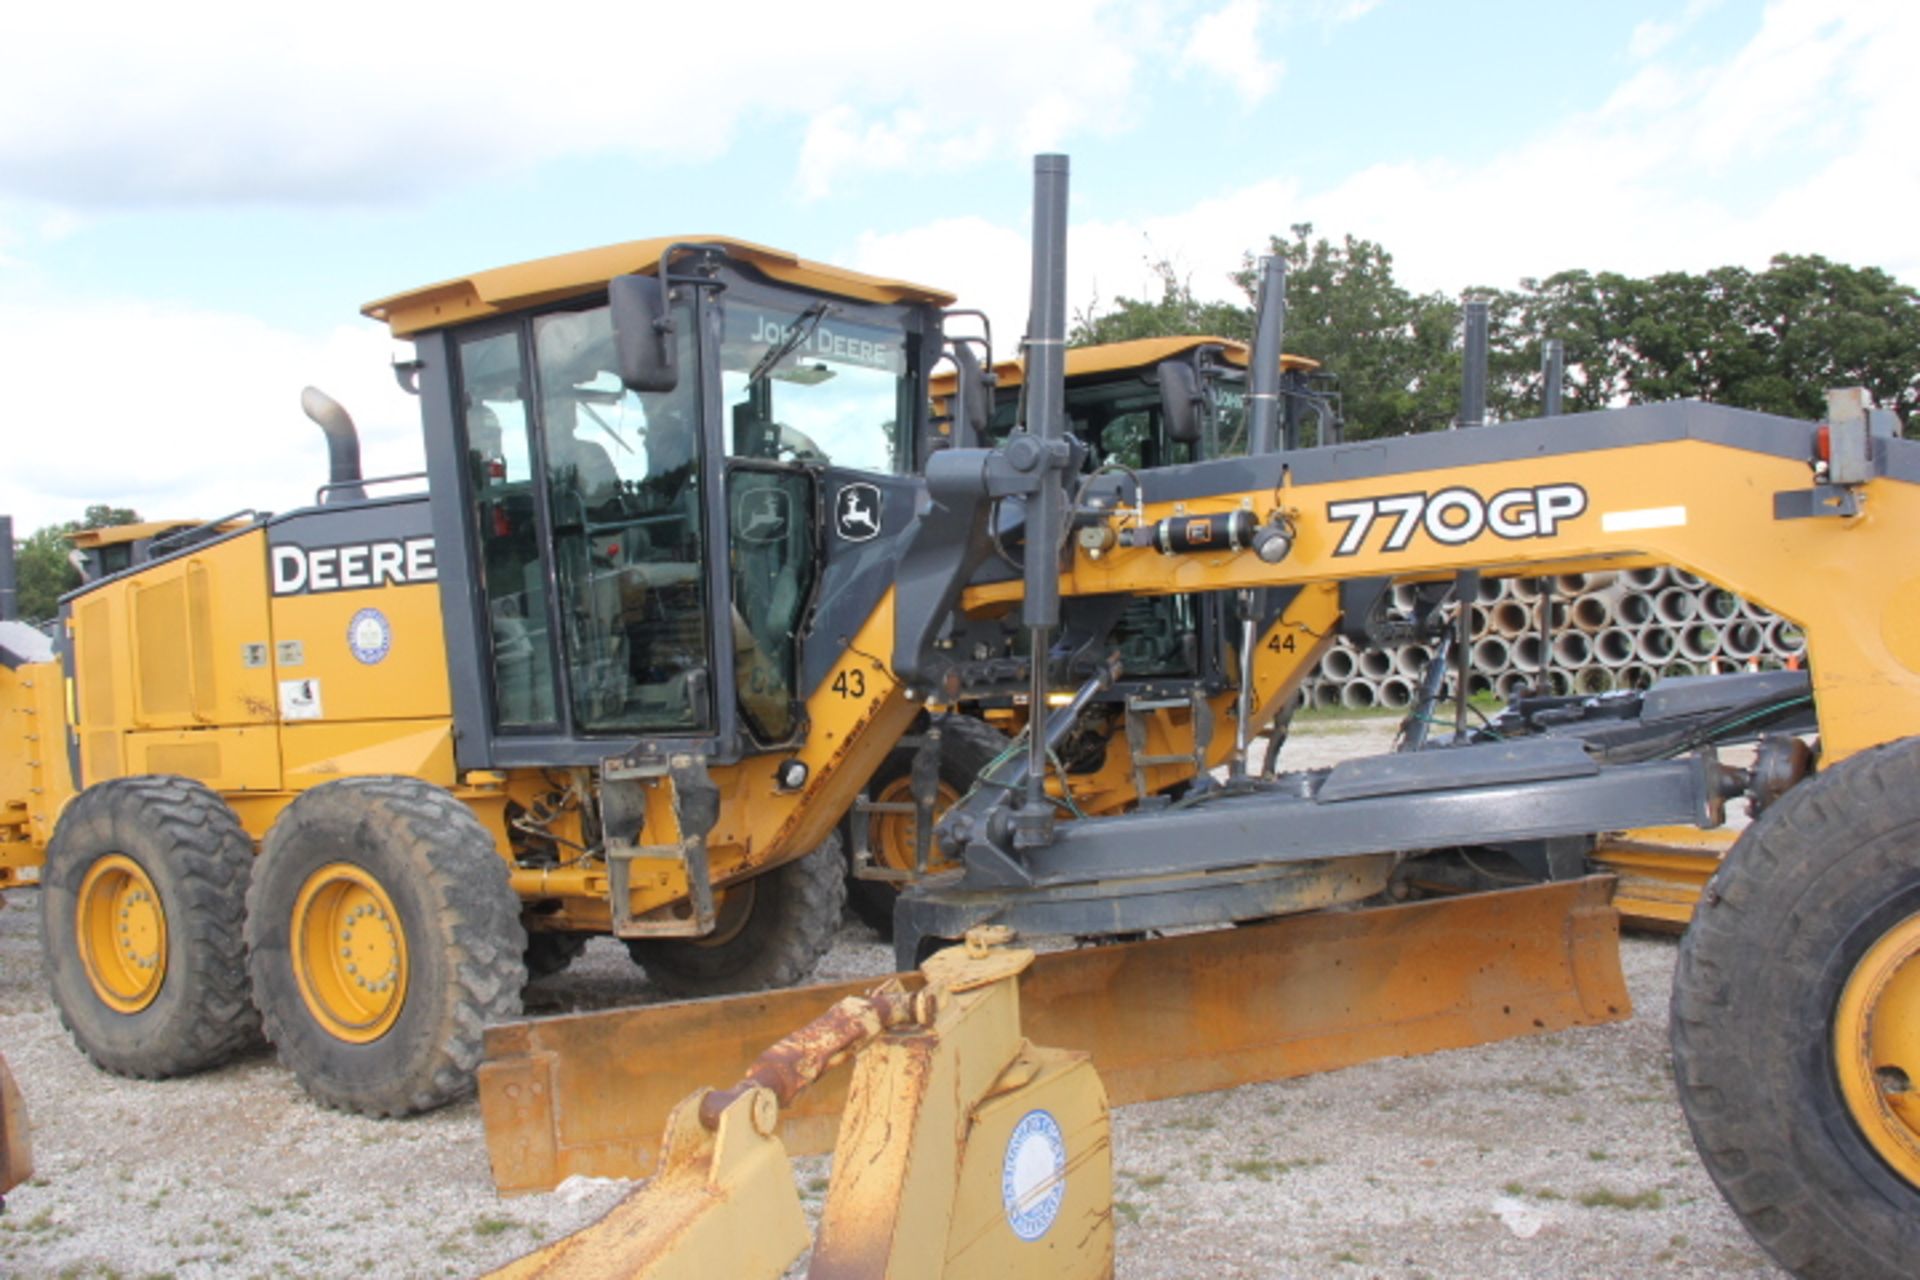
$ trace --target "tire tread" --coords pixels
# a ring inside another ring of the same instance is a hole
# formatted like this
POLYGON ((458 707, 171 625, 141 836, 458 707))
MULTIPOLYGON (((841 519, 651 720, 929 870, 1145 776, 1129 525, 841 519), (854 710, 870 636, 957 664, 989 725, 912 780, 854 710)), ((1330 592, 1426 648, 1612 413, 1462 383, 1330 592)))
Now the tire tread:
MULTIPOLYGON (((505 861, 492 851, 492 838, 467 806, 443 789, 412 777, 375 775, 331 782, 325 787, 350 792, 370 812, 378 811, 390 821, 409 861, 419 864, 431 911, 449 923, 448 972, 452 988, 449 1006, 442 1010, 443 1031, 427 1054, 407 1066, 404 1078, 370 1090, 341 1087, 309 1070, 289 1046, 298 1040, 288 1022, 299 994, 276 991, 277 980, 257 961, 252 968, 255 999, 262 1009, 266 1034, 312 1097, 331 1108, 378 1117, 408 1115, 440 1107, 471 1093, 486 1026, 520 1016, 525 935, 505 861)), ((254 946, 266 908, 266 877, 256 875, 248 895, 248 942, 254 946)), ((269 837, 266 857, 273 857, 280 826, 269 837)))
POLYGON ((1707 887, 1678 954, 1669 1023, 1676 1084, 1690 1130, 1712 1178, 1763 1249, 1798 1277, 1902 1277, 1920 1233, 1909 1213, 1891 1213, 1884 1192, 1848 1182, 1848 1162, 1825 1149, 1832 1139, 1809 1133, 1806 1055, 1819 1056, 1831 1022, 1791 1008, 1823 954, 1800 955, 1846 934, 1848 902, 1871 904, 1920 877, 1920 860, 1901 856, 1886 835, 1902 827, 1920 828, 1920 740, 1908 739, 1863 751, 1797 785, 1763 814, 1741 837, 1707 887), (1798 1128, 1781 1113, 1789 1107, 1801 1108, 1798 1128))
MULTIPOLYGON (((252 842, 229 806, 203 783, 174 775, 139 775, 98 783, 73 800, 61 818, 47 854, 50 872, 80 853, 74 847, 91 835, 97 849, 123 842, 117 831, 125 824, 159 834, 167 851, 164 869, 148 868, 169 880, 177 898, 165 917, 171 945, 176 933, 183 935, 192 962, 188 970, 190 1015, 175 1036, 148 1037, 132 1051, 106 1046, 78 1024, 89 1015, 70 1008, 49 966, 49 979, 62 1024, 93 1065, 110 1073, 144 1079, 170 1078, 208 1069, 260 1044, 261 1026, 248 986, 244 932, 244 891, 254 858, 252 842)), ((64 945, 66 922, 51 920, 51 906, 43 908, 43 936, 48 947, 64 945)))

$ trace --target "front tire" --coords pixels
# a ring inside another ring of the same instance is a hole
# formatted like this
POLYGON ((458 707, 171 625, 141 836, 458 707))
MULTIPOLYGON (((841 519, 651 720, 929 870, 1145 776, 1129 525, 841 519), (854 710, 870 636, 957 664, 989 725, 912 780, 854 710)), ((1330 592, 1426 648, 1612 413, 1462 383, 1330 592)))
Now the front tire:
POLYGON ((63 1023, 87 1057, 109 1073, 152 1079, 179 1076, 212 1067, 259 1042, 259 1019, 249 999, 243 938, 246 885, 253 860, 252 843, 229 807, 203 784, 176 776, 142 776, 107 781, 87 789, 67 807, 48 846, 42 881, 42 933, 50 987, 63 1023))
POLYGON ((1920 739, 1907 739, 1853 756, 1792 789, 1743 834, 1710 884, 1682 943, 1672 1002, 1671 1033, 1680 1099, 1702 1159, 1727 1200, 1768 1254, 1798 1277, 1909 1277, 1920 1248, 1920 1003, 1920 739))
POLYGON ((845 904, 844 856, 838 835, 832 835, 811 853, 732 887, 718 909, 715 933, 699 939, 627 939, 628 952, 654 984, 675 997, 694 998, 792 986, 808 978, 834 941, 845 904))
POLYGON ((305 792, 282 812, 269 834, 249 891, 247 932, 254 997, 279 1055, 310 1095, 327 1106, 378 1116, 413 1114, 443 1105, 471 1092, 485 1025, 518 1016, 527 941, 504 863, 486 829, 466 806, 440 788, 409 777, 343 779, 305 792))

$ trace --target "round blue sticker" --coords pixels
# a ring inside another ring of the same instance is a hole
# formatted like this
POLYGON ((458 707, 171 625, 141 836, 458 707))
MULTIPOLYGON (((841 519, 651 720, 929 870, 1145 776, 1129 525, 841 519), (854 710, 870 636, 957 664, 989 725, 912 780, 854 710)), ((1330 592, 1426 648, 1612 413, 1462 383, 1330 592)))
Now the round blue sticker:
POLYGON ((361 663, 371 665, 381 662, 390 652, 392 637, 391 626, 384 614, 377 608, 363 608, 354 615, 349 625, 347 638, 352 653, 361 663))
POLYGON ((1010 1228, 1023 1241, 1036 1241, 1048 1231, 1058 1215, 1065 1193, 1067 1153, 1062 1130, 1053 1116, 1043 1109, 1028 1112, 1015 1126, 1009 1138, 1003 1164, 1002 1186, 1003 1204, 1010 1228))

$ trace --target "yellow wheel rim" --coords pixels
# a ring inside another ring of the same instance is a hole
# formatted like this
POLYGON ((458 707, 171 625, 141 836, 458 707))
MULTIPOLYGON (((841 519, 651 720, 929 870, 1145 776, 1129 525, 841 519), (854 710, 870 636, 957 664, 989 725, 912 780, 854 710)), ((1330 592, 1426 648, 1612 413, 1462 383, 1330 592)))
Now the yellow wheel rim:
POLYGON ((756 890, 756 880, 749 879, 716 890, 715 927, 709 934, 685 940, 698 947, 717 947, 733 941, 745 927, 751 917, 756 890))
POLYGON ((390 1030, 405 1003, 408 975, 406 937, 396 908, 377 879, 357 865, 336 862, 318 869, 304 882, 293 909, 291 949, 296 980, 309 1011, 331 1035, 351 1043, 369 1043, 390 1030))
POLYGON ((110 854, 91 865, 79 890, 76 911, 76 934, 84 970, 97 996, 116 1012, 131 1014, 145 1009, 157 996, 165 978, 168 943, 165 909, 150 878, 136 862, 123 854, 110 854))
MULTIPOLYGON (((911 812, 880 812, 872 815, 869 824, 869 843, 876 860, 884 866, 898 871, 912 871, 915 866, 915 814, 911 812)), ((901 775, 886 782, 872 799, 875 804, 913 804, 910 775, 901 775)), ((940 782, 931 815, 936 823, 958 798, 958 793, 944 782, 940 782)), ((938 845, 930 845, 929 871, 940 870, 952 864, 941 858, 938 845)))
POLYGON ((1836 1013, 1834 1036, 1835 1057, 1843 1097, 1854 1121, 1877 1153, 1906 1181, 1920 1187, 1920 914, 1915 914, 1884 934, 1859 961, 1842 991, 1836 1013))

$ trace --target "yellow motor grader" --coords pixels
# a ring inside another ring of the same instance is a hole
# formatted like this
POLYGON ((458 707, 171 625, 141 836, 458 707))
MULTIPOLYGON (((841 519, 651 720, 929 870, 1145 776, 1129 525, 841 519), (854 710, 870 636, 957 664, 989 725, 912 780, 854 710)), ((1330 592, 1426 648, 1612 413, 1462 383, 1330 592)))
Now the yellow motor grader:
MULTIPOLYGON (((55 645, 0 632, 0 865, 11 884, 38 870, 49 970, 63 1019, 104 1068, 155 1077, 202 1068, 265 1034, 317 1099, 381 1115, 430 1108, 468 1088, 486 1035, 481 1102, 503 1186, 646 1167, 665 1116, 635 1086, 677 1096, 747 1068, 754 1052, 840 998, 819 988, 514 1024, 526 973, 563 965, 586 936, 612 933, 667 990, 697 995, 796 982, 829 942, 844 898, 840 826, 887 757, 914 734, 914 817, 938 808, 938 736, 957 707, 1021 707, 1025 727, 915 839, 915 877, 893 908, 902 971, 985 929, 1131 942, 1038 956, 1019 980, 1034 1033, 1090 1055, 1112 1098, 1153 1097, 1623 1015, 1605 880, 1488 892, 1520 867, 1548 879, 1599 832, 1662 824, 1717 828, 1734 796, 1765 812, 1715 876, 1683 957, 1675 1023, 1683 1096, 1710 1167, 1769 1249, 1797 1268, 1826 1250, 1861 1275, 1903 1254, 1920 1177, 1905 1085, 1920 885, 1905 831, 1920 714, 1920 621, 1900 565, 1920 518, 1920 457, 1855 397, 1839 396, 1824 427, 1692 403, 1352 445, 1284 439, 1278 325, 1263 322, 1249 361, 1246 454, 1133 466, 1073 437, 1063 415, 1065 161, 1039 166, 1034 311, 1019 428, 992 443, 980 360, 947 334, 949 295, 711 236, 637 242, 454 279, 367 308, 416 350, 399 374, 421 399, 428 487, 380 497, 360 475, 346 415, 316 394, 308 406, 334 443, 334 476, 310 508, 181 530, 64 600, 55 645), (1301 773, 1249 768, 1242 748, 1291 698, 1338 628, 1448 636, 1480 575, 1565 573, 1677 564, 1789 617, 1807 632, 1812 671, 1676 684, 1546 718, 1472 722, 1459 644, 1421 686, 1429 723, 1453 674, 1454 732, 1389 755, 1301 773), (1116 630, 1139 599, 1221 594, 1234 597, 1223 672, 1233 726, 1196 693, 1114 730, 1111 692, 1128 677, 1116 630), (1096 769, 1068 767, 1090 716, 1107 717, 1096 769), (1721 764, 1718 745, 1759 737, 1753 768, 1721 764), (944 421, 929 395, 938 361, 956 367, 944 421), (1412 617, 1380 611, 1396 582, 1418 588, 1412 617), (1089 778, 1112 775, 1111 800, 1091 806, 1089 778)), ((1190 439, 1207 397, 1177 374, 1158 388, 1157 440, 1190 439)), ((909 1073, 932 1065, 894 1037, 939 1037, 939 995, 873 1034, 909 1073)), ((978 1105, 1040 1078, 996 1051, 967 1079, 978 1105)), ((1051 1174, 969 1221, 994 1234, 1051 1195, 1051 1174)), ((1014 1147, 1073 1165, 1074 1145, 1040 1126, 1014 1147)), ((757 1133, 779 1121, 750 1090, 736 1118, 757 1133)), ((801 1105, 785 1124, 789 1148, 820 1142, 801 1105)))
MULTIPOLYGON (((619 936, 656 984, 684 996, 790 985, 807 974, 839 924, 842 815, 857 836, 875 794, 883 826, 929 831, 942 799, 889 796, 917 758, 950 776, 950 800, 1005 743, 968 715, 926 716, 885 668, 894 563, 925 457, 957 443, 986 404, 975 380, 937 417, 928 398, 949 295, 804 262, 774 250, 709 237, 648 241, 491 272, 389 298, 367 308, 419 351, 401 374, 420 397, 428 444, 427 492, 362 479, 351 420, 317 391, 302 402, 329 437, 333 474, 309 509, 91 531, 76 540, 87 582, 64 602, 56 640, 13 622, 1 637, 0 883, 42 883, 48 961, 62 1014, 83 1050, 107 1070, 162 1077, 212 1066, 266 1033, 312 1095, 326 1103, 384 1115, 422 1110, 469 1090, 483 1024, 516 1014, 523 981, 563 968, 592 935, 619 936), (620 384, 607 292, 638 269, 671 293, 676 388, 639 394, 620 384), (888 800, 929 820, 888 823, 888 800)), ((1235 740, 1223 718, 1243 673, 1222 667, 1227 638, 1211 620, 1197 646, 1191 609, 1134 636, 1110 717, 1079 730, 1067 792, 1081 813, 1113 812, 1180 785, 1226 758, 1235 740)), ((1019 629, 1003 625, 974 635, 967 705, 1025 716, 1019 629)), ((1143 446, 1192 455, 1203 344, 1167 345, 1159 364, 1186 370, 1185 426, 1169 428, 1158 400, 1134 415, 1143 446)), ((1256 716, 1285 705, 1306 666, 1303 639, 1288 630, 1250 673, 1256 716)), ((915 840, 895 837, 870 870, 911 878, 915 840)))

